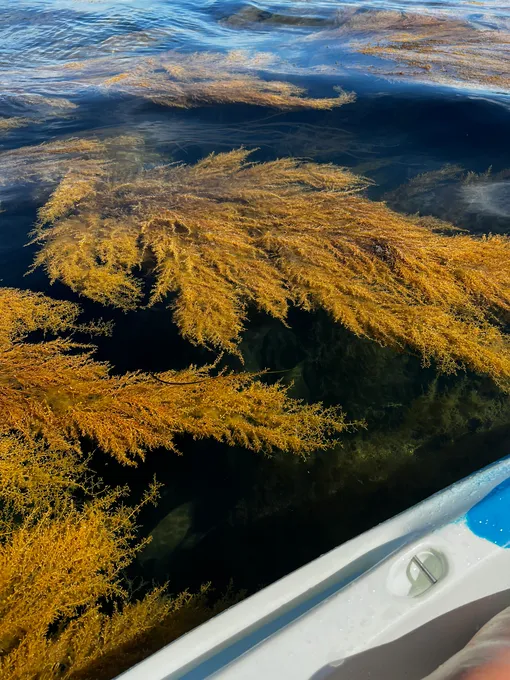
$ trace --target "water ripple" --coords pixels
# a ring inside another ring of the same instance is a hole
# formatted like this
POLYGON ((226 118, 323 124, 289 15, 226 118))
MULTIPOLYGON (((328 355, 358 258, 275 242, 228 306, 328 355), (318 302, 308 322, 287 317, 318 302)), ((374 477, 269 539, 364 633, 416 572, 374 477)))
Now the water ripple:
MULTIPOLYGON (((112 74, 119 73, 118 65, 166 50, 201 51, 243 50, 276 52, 283 71, 298 74, 311 67, 337 73, 336 65, 355 66, 365 74, 370 72, 370 60, 359 51, 346 49, 349 43, 344 33, 340 36, 334 33, 348 12, 368 10, 373 17, 379 11, 430 15, 469 22, 473 30, 490 29, 510 35, 510 9, 507 0, 484 0, 483 4, 469 0, 432 0, 427 3, 415 0, 372 0, 367 4, 345 0, 261 0, 250 2, 239 0, 109 0, 22 0, 14 6, 0 8, 0 66, 4 91, 72 96, 77 90, 61 68, 68 63, 90 60, 109 60, 112 74), (68 91, 63 85, 68 80, 68 91)), ((371 39, 378 40, 376 29, 371 39)), ((88 87, 83 82, 78 89, 88 87)))

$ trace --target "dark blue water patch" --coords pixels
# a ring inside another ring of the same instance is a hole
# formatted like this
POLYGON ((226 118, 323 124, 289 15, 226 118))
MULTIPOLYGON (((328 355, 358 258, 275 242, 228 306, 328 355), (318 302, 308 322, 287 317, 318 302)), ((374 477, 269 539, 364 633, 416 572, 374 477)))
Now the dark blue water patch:
POLYGON ((478 503, 467 513, 466 518, 467 525, 474 534, 504 548, 510 547, 510 478, 499 485, 489 494, 484 499, 478 503))
MULTIPOLYGON (((197 145, 208 151, 219 145, 221 149, 243 145, 266 148, 275 155, 283 155, 278 145, 291 125, 291 134, 287 136, 289 155, 308 157, 307 149, 298 146, 311 125, 315 127, 314 137, 317 143, 324 141, 329 156, 321 159, 351 166, 355 164, 349 157, 358 156, 360 147, 364 149, 364 156, 394 158, 402 164, 402 154, 422 157, 422 173, 428 164, 459 163, 472 170, 483 171, 492 166, 495 170, 506 167, 509 161, 506 147, 502 144, 510 121, 510 111, 494 100, 454 95, 443 96, 417 87, 402 87, 384 91, 366 81, 364 89, 356 79, 343 80, 342 84, 346 90, 356 92, 358 101, 330 111, 303 110, 288 112, 243 105, 205 106, 185 113, 144 102, 138 110, 131 108, 133 122, 143 124, 166 124, 166 139, 171 142, 171 130, 182 124, 181 142, 186 143, 186 126, 189 125, 197 145), (221 136, 222 130, 226 130, 227 145, 221 136), (338 143, 343 133, 343 147, 338 143)), ((339 79, 330 78, 284 78, 306 89, 308 95, 314 98, 331 97, 339 79)))

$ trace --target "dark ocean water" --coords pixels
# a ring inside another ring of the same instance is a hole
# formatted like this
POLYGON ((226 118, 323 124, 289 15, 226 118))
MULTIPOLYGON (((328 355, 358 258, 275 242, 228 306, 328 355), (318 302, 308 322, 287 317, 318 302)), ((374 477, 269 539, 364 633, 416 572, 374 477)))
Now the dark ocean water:
MULTIPOLYGON (((403 17, 426 16, 464 22, 474 30, 510 30, 508 2, 354 2, 305 0, 257 3, 172 0, 146 1, 23 0, 0 7, 0 119, 25 118, 23 125, 0 131, 0 267, 2 284, 45 291, 58 298, 77 299, 63 284, 50 286, 42 270, 26 276, 35 252, 27 243, 39 208, 59 180, 47 171, 28 177, 35 167, 30 155, 12 153, 25 147, 80 136, 141 135, 146 149, 164 160, 194 162, 210 152, 245 147, 256 149, 256 160, 295 156, 344 165, 375 180, 369 196, 386 199, 395 209, 442 217, 475 234, 510 232, 510 93, 502 84, 461 77, 429 78, 427 69, 417 75, 389 68, 386 61, 359 52, 355 47, 371 24, 371 42, 403 17), (330 111, 280 111, 253 106, 216 104, 179 110, 98 85, 98 76, 135 68, 139 61, 170 51, 182 53, 245 51, 251 61, 256 53, 270 53, 274 59, 260 71, 264 78, 285 80, 303 87, 314 97, 333 96, 335 85, 356 93, 356 102, 330 111), (461 167, 412 194, 398 188, 418 175, 446 167, 461 167), (487 179, 470 188, 459 182, 459 172, 487 172, 487 179), (90 64, 89 71, 68 66, 74 62, 90 64)), ((179 441, 182 457, 156 450, 134 471, 96 454, 93 465, 107 482, 130 483, 135 499, 155 473, 165 487, 160 505, 143 516, 143 534, 165 521, 150 552, 136 570, 146 579, 169 580, 176 590, 211 580, 220 587, 233 577, 236 587, 255 590, 474 470, 510 452, 510 405, 489 381, 472 375, 440 376, 413 358, 356 338, 330 322, 325 314, 293 311, 289 328, 253 311, 242 345, 246 368, 281 370, 295 397, 341 405, 351 418, 367 418, 368 429, 357 449, 348 438, 344 447, 317 455, 306 462, 275 455, 273 459, 210 442, 179 441)), ((115 320, 114 336, 100 341, 98 355, 120 370, 163 370, 211 361, 215 356, 182 341, 163 306, 124 314, 80 299, 87 316, 115 320)), ((419 30, 413 18, 405 30, 419 30)))

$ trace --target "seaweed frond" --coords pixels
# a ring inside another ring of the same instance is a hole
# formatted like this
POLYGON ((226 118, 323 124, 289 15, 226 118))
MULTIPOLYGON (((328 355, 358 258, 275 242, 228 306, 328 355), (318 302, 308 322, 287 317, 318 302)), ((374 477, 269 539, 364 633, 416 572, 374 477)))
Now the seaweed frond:
POLYGON ((91 439, 104 451, 114 456, 123 463, 132 463, 147 450, 160 447, 176 451, 175 436, 185 432, 198 439, 207 437, 259 451, 270 452, 276 449, 303 454, 318 448, 326 448, 337 434, 348 426, 339 409, 304 404, 290 398, 281 384, 266 385, 251 374, 222 373, 212 378, 207 367, 151 374, 139 372, 113 375, 108 364, 92 358, 93 347, 79 343, 67 334, 82 330, 76 320, 80 308, 71 303, 54 301, 42 295, 14 289, 0 289, 0 314, 3 324, 0 340, 0 434, 14 435, 36 444, 41 441, 55 451, 80 453, 83 436, 91 439), (54 335, 42 341, 29 341, 28 335, 37 329, 54 335))
MULTIPOLYGON (((417 13, 393 12, 397 17, 389 21, 380 12, 374 11, 372 26, 366 23, 363 38, 353 45, 359 52, 392 61, 395 65, 386 70, 378 69, 386 75, 393 77, 404 77, 459 86, 493 88, 508 90, 510 86, 510 69, 507 56, 510 48, 510 34, 503 29, 491 28, 481 28, 452 16, 437 16, 417 13)), ((360 18, 365 20, 368 12, 360 13, 360 18)))
POLYGON ((115 74, 104 80, 104 85, 110 90, 138 96, 161 105, 182 108, 188 108, 215 103, 231 104, 238 103, 288 110, 304 108, 319 109, 331 109, 354 101, 355 95, 338 90, 337 97, 315 99, 305 96, 304 89, 284 81, 261 78, 257 72, 269 67, 274 61, 273 55, 264 53, 252 54, 242 51, 235 51, 225 54, 208 52, 185 54, 173 51, 156 58, 147 59, 128 71, 115 74))
POLYGON ((134 508, 121 502, 128 489, 106 489, 93 474, 81 449, 82 437, 90 437, 125 463, 138 447, 148 448, 156 442, 172 445, 172 433, 191 431, 197 437, 209 434, 257 448, 257 443, 293 448, 303 431, 305 447, 311 424, 321 429, 320 438, 335 424, 320 407, 302 408, 277 388, 267 390, 248 376, 218 378, 225 401, 208 393, 208 385, 215 391, 215 380, 205 380, 207 371, 194 369, 169 376, 178 380, 200 373, 199 390, 183 397, 186 387, 172 388, 144 373, 112 378, 107 365, 93 361, 90 348, 61 335, 92 331, 95 326, 78 324, 79 307, 71 303, 52 300, 41 294, 0 287, 0 519, 0 676, 6 680, 42 677, 52 680, 108 680, 236 601, 242 594, 229 591, 212 599, 209 586, 171 596, 164 587, 149 590, 144 584, 141 596, 134 594, 124 571, 150 539, 138 541, 136 523, 142 506, 156 502, 160 486, 154 481, 134 508), (277 407, 284 403, 289 419, 277 407), (229 386, 234 403, 229 411, 229 386), (299 417, 309 422, 304 432, 299 417))
POLYGON ((80 511, 70 503, 56 512, 46 512, 36 520, 28 514, 0 537, 0 673, 3 680, 18 680, 41 677, 51 680, 108 680, 236 601, 241 595, 228 592, 213 605, 210 601, 210 588, 206 585, 196 593, 184 592, 172 598, 163 588, 153 589, 141 598, 133 598, 122 573, 144 544, 135 544, 135 520, 141 506, 130 508, 119 503, 119 492, 112 491, 90 501, 80 511))
POLYGON ((0 191, 4 190, 9 198, 14 188, 18 191, 28 191, 39 200, 46 200, 50 192, 65 178, 64 186, 57 190, 51 201, 53 208, 47 207, 49 219, 64 199, 72 194, 77 201, 93 180, 98 179, 104 175, 109 165, 115 162, 117 173, 131 174, 134 168, 140 168, 146 160, 152 160, 151 152, 146 149, 142 137, 134 135, 118 135, 101 138, 96 136, 63 138, 41 144, 21 147, 0 153, 0 163, 2 167, 0 178, 0 191))
POLYGON ((48 225, 41 225, 37 234, 42 246, 34 265, 44 267, 52 281, 59 280, 92 300, 130 310, 142 302, 144 269, 155 275, 151 304, 174 295, 171 306, 182 335, 193 342, 236 352, 250 304, 285 322, 290 304, 307 309, 321 308, 356 334, 396 348, 420 353, 426 365, 433 359, 447 373, 465 366, 507 385, 510 374, 510 346, 498 320, 510 311, 510 241, 504 237, 474 238, 463 234, 449 235, 445 223, 402 215, 361 195, 368 182, 340 167, 286 158, 266 163, 249 163, 248 150, 208 156, 194 165, 170 165, 154 168, 126 182, 102 179, 82 201, 48 225))
POLYGON ((0 118, 0 133, 8 132, 14 129, 27 126, 32 122, 31 119, 18 116, 13 116, 11 117, 0 118))

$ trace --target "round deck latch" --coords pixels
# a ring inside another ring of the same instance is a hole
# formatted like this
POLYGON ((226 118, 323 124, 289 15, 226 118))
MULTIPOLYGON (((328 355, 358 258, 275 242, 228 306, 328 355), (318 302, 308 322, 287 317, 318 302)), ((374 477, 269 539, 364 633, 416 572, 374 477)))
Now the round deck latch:
POLYGON ((428 547, 422 547, 400 559, 390 572, 388 587, 396 595, 410 597, 417 597, 424 594, 430 590, 447 575, 448 568, 446 558, 443 553, 428 547))
POLYGON ((432 549, 426 549, 420 551, 412 557, 407 568, 407 576, 410 584, 409 597, 415 597, 424 593, 439 582, 445 574, 445 561, 441 555, 432 549))

